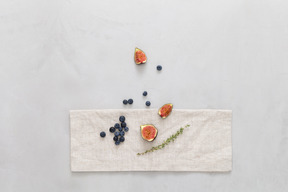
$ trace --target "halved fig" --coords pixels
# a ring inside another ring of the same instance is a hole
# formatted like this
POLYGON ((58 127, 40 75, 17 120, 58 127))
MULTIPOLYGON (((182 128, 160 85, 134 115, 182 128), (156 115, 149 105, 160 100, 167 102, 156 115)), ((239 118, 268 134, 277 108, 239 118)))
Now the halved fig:
POLYGON ((142 125, 140 126, 141 134, 142 138, 145 140, 150 142, 154 140, 157 136, 158 132, 157 128, 154 125, 150 124, 145 124, 147 125, 142 125))
POLYGON ((137 48, 135 48, 134 59, 136 64, 142 64, 146 63, 147 59, 146 55, 145 54, 141 49, 137 48))
POLYGON ((165 118, 169 116, 172 110, 173 106, 173 104, 169 103, 164 105, 159 109, 158 114, 163 118, 165 118))

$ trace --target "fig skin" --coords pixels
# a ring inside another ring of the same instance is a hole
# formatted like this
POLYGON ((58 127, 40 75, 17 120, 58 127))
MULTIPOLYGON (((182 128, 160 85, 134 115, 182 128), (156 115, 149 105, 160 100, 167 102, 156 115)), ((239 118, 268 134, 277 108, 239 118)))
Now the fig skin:
POLYGON ((140 132, 143 139, 149 142, 151 142, 155 140, 158 134, 158 129, 152 124, 144 124, 146 125, 141 125, 140 128, 140 132), (142 134, 144 133, 142 132, 145 127, 147 127, 148 126, 153 127, 153 128, 156 132, 154 137, 150 139, 144 138, 146 137, 142 134))
POLYGON ((168 104, 164 104, 158 111, 158 113, 160 116, 160 117, 164 119, 168 117, 171 113, 173 109, 173 104, 169 103, 168 104), (166 110, 164 115, 163 113, 162 115, 162 109, 166 108, 164 107, 169 107, 167 106, 171 106, 170 111, 167 112, 166 110))

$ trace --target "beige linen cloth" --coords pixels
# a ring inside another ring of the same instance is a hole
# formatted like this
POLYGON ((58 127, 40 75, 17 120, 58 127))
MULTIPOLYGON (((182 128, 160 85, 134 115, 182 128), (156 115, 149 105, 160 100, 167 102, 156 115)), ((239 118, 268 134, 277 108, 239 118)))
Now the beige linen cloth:
POLYGON ((157 109, 107 109, 103 110, 74 110, 70 111, 71 147, 71 170, 76 172, 81 171, 187 171, 210 172, 222 172, 231 171, 232 167, 231 123, 232 119, 232 111, 226 110, 190 110, 174 109, 168 118, 164 119, 160 118, 157 109), (109 133, 109 128, 119 121, 121 115, 125 116, 129 132, 125 133, 125 142, 116 146, 113 140, 113 133, 109 133), (148 149, 161 143, 178 130, 188 124, 190 125, 176 140, 164 148, 141 156, 136 155, 139 152, 143 152, 148 149), (158 137, 152 142, 148 142, 142 139, 140 132, 140 125, 145 124, 154 124, 158 129, 158 137), (106 137, 101 139, 100 135, 101 130, 106 132, 106 137))

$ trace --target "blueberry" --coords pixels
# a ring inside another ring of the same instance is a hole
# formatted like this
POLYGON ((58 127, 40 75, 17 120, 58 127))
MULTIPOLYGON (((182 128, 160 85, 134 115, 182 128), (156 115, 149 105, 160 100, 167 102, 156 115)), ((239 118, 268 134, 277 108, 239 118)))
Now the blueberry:
POLYGON ((112 133, 116 132, 115 131, 115 128, 114 127, 110 127, 109 131, 112 133))
POLYGON ((128 126, 127 128, 126 126, 124 129, 125 132, 128 132, 129 130, 128 126))
POLYGON ((126 123, 124 122, 122 122, 121 125, 122 128, 126 127, 126 123))
POLYGON ((115 136, 119 136, 120 132, 116 131, 114 134, 115 136))
POLYGON ((105 137, 106 135, 106 134, 103 130, 100 134, 101 137, 105 137))
POLYGON ((114 141, 118 141, 118 136, 114 136, 113 139, 114 141))
POLYGON ((157 68, 158 71, 161 71, 162 70, 162 66, 160 65, 158 65, 157 68))
POLYGON ((125 99, 123 101, 124 106, 125 105, 129 102, 125 99))
POLYGON ((125 141, 125 137, 123 136, 121 136, 119 140, 120 142, 124 142, 125 141))
POLYGON ((150 106, 151 104, 151 102, 150 101, 146 101, 146 106, 150 106))
POLYGON ((125 121, 125 117, 124 116, 120 116, 119 119, 120 122, 124 122, 125 121))
POLYGON ((118 139, 116 142, 115 140, 115 145, 119 145, 120 143, 120 141, 118 139))
POLYGON ((148 92, 147 94, 147 91, 144 91, 143 94, 143 96, 147 96, 148 92))
POLYGON ((122 130, 120 133, 120 136, 124 136, 125 134, 124 130, 123 132, 122 130))
POLYGON ((119 127, 118 130, 121 131, 122 131, 122 127, 119 127))
POLYGON ((121 124, 117 123, 113 126, 117 129, 121 126, 119 125, 121 124))
POLYGON ((129 99, 128 102, 129 104, 133 104, 133 99, 129 99))

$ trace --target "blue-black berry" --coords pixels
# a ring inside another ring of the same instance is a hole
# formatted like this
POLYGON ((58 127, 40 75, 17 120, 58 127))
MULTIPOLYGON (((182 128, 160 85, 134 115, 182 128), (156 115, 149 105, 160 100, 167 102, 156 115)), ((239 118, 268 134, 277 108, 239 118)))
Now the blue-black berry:
POLYGON ((118 141, 118 136, 114 136, 113 139, 114 141, 118 141))
POLYGON ((126 127, 126 123, 124 122, 122 122, 121 125, 122 128, 126 127))
POLYGON ((118 130, 121 131, 122 131, 122 127, 119 127, 118 130))
POLYGON ((123 132, 122 130, 120 133, 120 136, 124 136, 125 134, 124 130, 123 132))
POLYGON ((158 65, 157 68, 158 71, 161 71, 162 70, 162 66, 160 65, 158 65))
POLYGON ((150 101, 146 101, 146 106, 150 106, 151 104, 151 102, 150 101))
POLYGON ((129 104, 133 104, 133 99, 129 99, 128 102, 129 104))
POLYGON ((125 117, 124 116, 120 116, 119 119, 120 122, 124 122, 125 121, 125 117))
POLYGON ((147 94, 147 91, 144 91, 143 94, 143 96, 147 96, 148 92, 147 94))
POLYGON ((128 126, 127 128, 126 126, 124 129, 125 132, 128 132, 129 130, 128 126))
POLYGON ((123 100, 123 104, 125 105, 129 102, 126 100, 127 99, 123 100))
POLYGON ((106 135, 106 133, 104 131, 100 133, 101 138, 102 137, 105 137, 106 135))
POLYGON ((121 136, 119 140, 120 142, 124 142, 125 141, 125 137, 123 136, 121 136))
POLYGON ((118 139, 116 142, 115 140, 115 145, 119 145, 120 143, 120 141, 118 139))
POLYGON ((115 136, 119 136, 120 132, 116 131, 114 134, 115 136))
POLYGON ((121 126, 119 125, 121 124, 117 123, 113 126, 117 129, 121 126))
POLYGON ((114 133, 116 129, 114 127, 110 127, 109 131, 112 133, 114 133))

